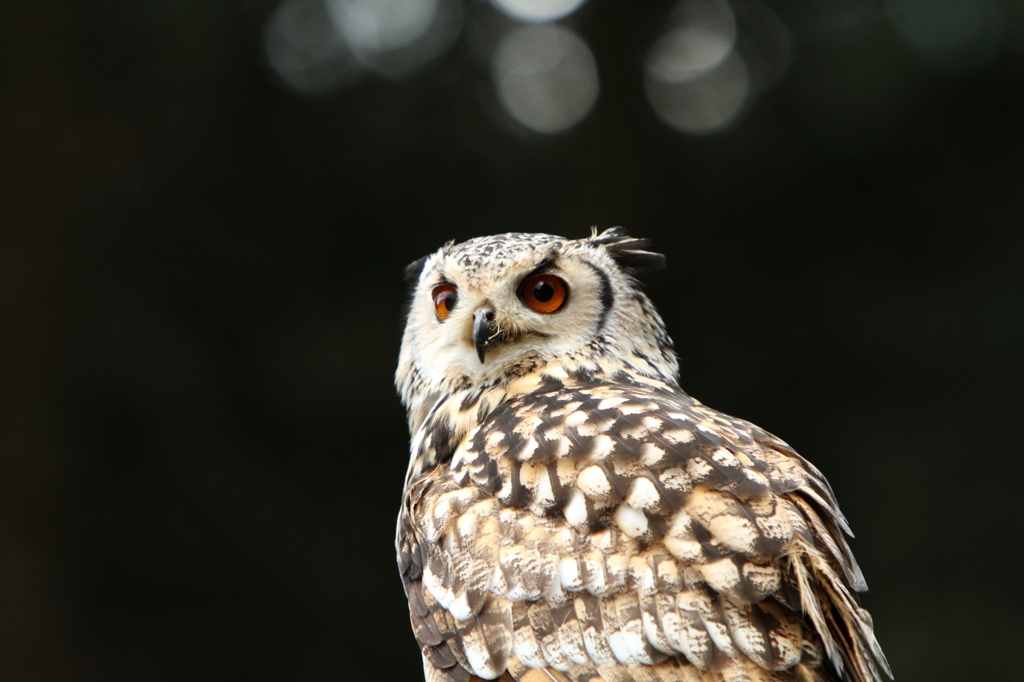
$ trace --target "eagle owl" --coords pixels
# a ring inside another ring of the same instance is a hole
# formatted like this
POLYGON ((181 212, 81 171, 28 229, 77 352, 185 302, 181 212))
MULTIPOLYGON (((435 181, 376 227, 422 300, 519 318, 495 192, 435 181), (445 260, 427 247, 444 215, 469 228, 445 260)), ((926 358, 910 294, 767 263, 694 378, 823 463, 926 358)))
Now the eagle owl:
POLYGON ((872 682, 892 675, 874 635, 871 616, 857 602, 867 585, 843 535, 850 530, 822 473, 778 438, 754 425, 706 407, 680 389, 677 360, 662 320, 634 278, 637 272, 662 268, 665 256, 647 251, 648 243, 616 228, 575 241, 551 235, 512 233, 449 244, 406 269, 414 287, 396 378, 411 432, 411 451, 396 539, 400 570, 428 682, 498 679, 507 681, 722 682, 850 680, 872 682))

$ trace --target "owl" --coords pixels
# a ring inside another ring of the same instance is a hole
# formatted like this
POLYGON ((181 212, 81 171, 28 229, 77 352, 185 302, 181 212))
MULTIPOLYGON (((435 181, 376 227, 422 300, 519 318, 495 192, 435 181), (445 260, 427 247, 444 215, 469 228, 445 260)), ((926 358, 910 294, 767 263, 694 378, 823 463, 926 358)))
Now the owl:
POLYGON ((635 277, 664 266, 665 256, 648 251, 649 243, 615 228, 577 240, 542 234, 511 233, 449 244, 406 269, 414 288, 395 378, 411 431, 411 451, 395 540, 399 566, 427 682, 479 680, 651 682, 874 681, 892 675, 857 594, 867 586, 843 534, 850 531, 825 476, 784 442, 759 427, 702 405, 680 388, 677 359, 663 321, 635 277))

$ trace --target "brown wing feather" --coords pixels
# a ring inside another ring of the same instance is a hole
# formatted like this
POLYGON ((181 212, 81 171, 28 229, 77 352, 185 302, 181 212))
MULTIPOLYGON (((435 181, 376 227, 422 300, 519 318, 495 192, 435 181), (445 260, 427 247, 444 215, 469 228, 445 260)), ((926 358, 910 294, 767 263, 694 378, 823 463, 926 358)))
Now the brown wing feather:
POLYGON ((875 682, 890 672, 872 632, 870 616, 856 604, 855 592, 866 588, 842 532, 849 531, 824 476, 781 441, 753 425, 711 410, 680 392, 642 386, 593 384, 568 387, 550 387, 503 403, 461 441, 452 458, 409 484, 399 524, 398 550, 414 631, 424 650, 425 665, 454 680, 498 677, 507 671, 514 679, 628 680, 827 680, 843 673, 856 682, 875 682))

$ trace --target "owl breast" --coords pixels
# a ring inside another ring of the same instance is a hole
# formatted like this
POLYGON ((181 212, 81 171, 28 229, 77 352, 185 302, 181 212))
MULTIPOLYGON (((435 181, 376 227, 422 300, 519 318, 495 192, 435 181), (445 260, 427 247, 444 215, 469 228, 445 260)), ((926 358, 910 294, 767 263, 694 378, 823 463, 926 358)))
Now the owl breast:
MULTIPOLYGON (((579 382, 545 376, 534 391, 506 399, 458 441, 450 460, 423 474, 409 489, 399 531, 414 626, 426 656, 438 671, 466 670, 487 680, 515 670, 549 669, 575 679, 634 679, 613 676, 642 666, 688 674, 658 679, 700 679, 713 672, 740 681, 753 670, 825 680, 821 664, 830 642, 803 613, 801 601, 815 574, 826 574, 847 597, 864 583, 838 527, 842 522, 827 482, 781 441, 753 425, 709 409, 674 388, 629 383, 579 382)), ((864 659, 874 666, 872 638, 864 646, 864 659)))

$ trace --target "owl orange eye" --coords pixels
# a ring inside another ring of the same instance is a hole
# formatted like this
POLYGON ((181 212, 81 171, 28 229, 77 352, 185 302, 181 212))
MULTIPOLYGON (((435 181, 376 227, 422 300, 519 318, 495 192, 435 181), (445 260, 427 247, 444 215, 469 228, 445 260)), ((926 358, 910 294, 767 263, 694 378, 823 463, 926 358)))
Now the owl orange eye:
POLYGON ((521 286, 519 294, 522 300, 533 310, 543 313, 552 313, 558 311, 564 304, 567 298, 568 286, 561 278, 548 274, 543 274, 528 278, 521 286))
POLYGON ((437 286, 433 289, 432 294, 436 313, 439 319, 443 321, 446 320, 451 312, 456 307, 458 297, 456 287, 450 284, 445 284, 437 286))

